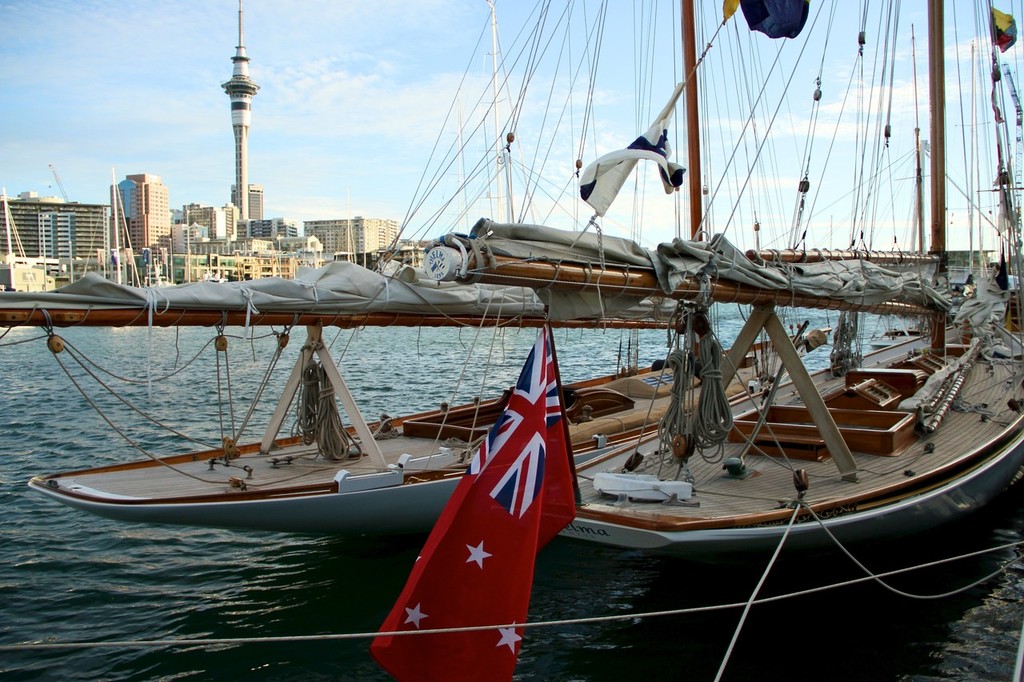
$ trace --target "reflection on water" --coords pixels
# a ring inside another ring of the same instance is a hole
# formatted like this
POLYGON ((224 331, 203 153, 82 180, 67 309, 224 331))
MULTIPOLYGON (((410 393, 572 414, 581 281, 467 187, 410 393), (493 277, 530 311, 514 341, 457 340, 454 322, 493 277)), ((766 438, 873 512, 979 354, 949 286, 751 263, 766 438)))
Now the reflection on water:
MULTIPOLYGON (((25 482, 33 474, 138 458, 82 401, 40 341, 4 348, 0 474, 0 546, 0 642, 259 637, 371 632, 378 627, 401 589, 423 537, 350 539, 120 524, 65 508, 28 491, 25 482)), ((1021 572, 1017 570, 953 598, 929 601, 907 599, 870 584, 755 607, 749 615, 726 670, 725 680, 1009 679, 1023 612, 1021 572)), ((534 621, 645 613, 746 600, 762 574, 768 556, 737 565, 711 566, 558 539, 539 556, 531 612, 534 621)), ((522 680, 714 679, 740 616, 739 608, 731 610, 530 629, 516 674, 522 680)), ((2 679, 278 679, 385 680, 368 655, 368 639, 321 642, 237 644, 198 648, 112 649, 0 652, 2 679)), ((482 385, 502 388, 514 378, 536 331, 511 331, 492 343, 464 329, 453 343, 450 330, 366 330, 338 337, 333 350, 367 416, 429 409, 457 385, 470 396, 482 385), (462 358, 470 352, 501 361, 496 369, 462 374, 462 358)), ((76 329, 65 334, 77 347, 138 382, 123 388, 161 420, 215 439, 222 419, 216 408, 216 360, 211 351, 183 369, 184 363, 214 332, 199 330, 153 330, 152 352, 146 329, 111 334, 76 329), (145 379, 178 370, 178 374, 153 386, 145 379)), ((1024 525, 1019 487, 978 517, 915 542, 876 548, 861 557, 872 570, 880 571, 1017 540, 1024 525)), ((610 332, 558 332, 560 359, 566 380, 614 370, 622 335, 610 332)), ((859 576, 847 559, 789 557, 784 552, 761 594, 776 595, 859 576)), ((1006 551, 891 580, 895 586, 913 593, 941 593, 973 581, 1014 556, 1006 551)), ((250 342, 234 338, 230 369, 238 420, 264 372, 273 337, 250 342)), ((153 448, 173 449, 181 444, 148 426, 130 432, 153 448)), ((663 353, 664 334, 650 332, 642 356, 652 360, 663 353)), ((256 435, 277 398, 270 388, 268 406, 252 418, 256 435)), ((293 341, 280 365, 286 373, 300 345, 293 341)), ((133 416, 109 399, 103 406, 131 423, 133 416)), ((814 362, 828 362, 825 348, 814 362)))

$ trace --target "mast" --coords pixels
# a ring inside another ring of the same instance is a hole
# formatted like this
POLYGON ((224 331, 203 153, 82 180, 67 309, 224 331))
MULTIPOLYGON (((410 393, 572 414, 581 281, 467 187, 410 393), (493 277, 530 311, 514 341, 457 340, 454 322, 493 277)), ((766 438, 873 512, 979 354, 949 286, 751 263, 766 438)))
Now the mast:
POLYGON ((0 192, 0 199, 2 199, 6 237, 6 256, 5 263, 13 263, 13 252, 11 236, 12 225, 11 214, 8 203, 5 186, 0 192))
POLYGON ((690 218, 690 237, 694 240, 700 229, 703 216, 703 203, 701 183, 700 146, 700 137, 698 123, 698 98, 696 66, 696 57, 697 53, 695 23, 694 0, 682 0, 681 12, 684 73, 686 92, 686 120, 687 129, 690 218))
POLYGON ((497 164, 495 182, 496 202, 495 215, 502 216, 502 219, 512 222, 510 216, 505 215, 504 200, 504 193, 502 187, 502 179, 505 165, 503 157, 503 148, 501 144, 501 126, 498 108, 499 97, 498 80, 498 44, 497 23, 494 0, 487 0, 490 10, 492 42, 492 93, 493 103, 492 108, 494 128, 495 162, 497 164))
MULTIPOLYGON (((947 261, 945 237, 945 118, 944 22, 942 0, 928 1, 929 47, 929 59, 930 75, 929 84, 931 119, 930 123, 931 151, 930 167, 931 177, 931 241, 929 252, 940 257, 936 270, 936 280, 945 275, 947 261)), ((932 321, 931 340, 933 349, 942 350, 945 346, 945 315, 935 315, 932 321)))
POLYGON ((116 181, 116 174, 114 168, 112 168, 112 175, 111 196, 113 227, 115 268, 116 272, 115 281, 118 284, 122 284, 120 240, 119 237, 120 225, 118 215, 117 206, 119 202, 119 191, 116 181))
POLYGON ((916 193, 915 210, 915 217, 917 226, 915 250, 920 252, 925 249, 924 222, 923 173, 922 162, 922 152, 920 138, 919 110, 916 105, 918 101, 916 55, 916 40, 913 26, 911 26, 911 32, 914 96, 915 106, 915 148, 916 166, 915 189, 916 193))

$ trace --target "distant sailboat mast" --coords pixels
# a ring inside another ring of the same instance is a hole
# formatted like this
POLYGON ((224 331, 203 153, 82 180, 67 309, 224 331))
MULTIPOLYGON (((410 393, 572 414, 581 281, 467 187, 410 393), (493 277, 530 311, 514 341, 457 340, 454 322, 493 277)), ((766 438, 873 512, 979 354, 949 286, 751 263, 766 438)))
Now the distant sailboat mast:
POLYGON ((6 237, 6 262, 10 263, 13 259, 13 252, 11 236, 11 215, 8 204, 8 200, 5 186, 0 192, 0 199, 2 199, 6 237))
POLYGON ((923 252, 925 247, 924 222, 923 173, 922 162, 922 149, 920 135, 919 111, 916 105, 918 101, 917 86, 916 41, 913 25, 911 28, 911 36, 913 71, 914 100, 915 104, 915 134, 916 166, 915 189, 916 193, 915 212, 915 219, 916 225, 914 251, 923 252))
POLYGON ((499 64, 498 52, 499 48, 495 7, 494 0, 487 0, 490 9, 492 36, 492 92, 493 100, 492 109, 494 124, 494 139, 495 157, 497 165, 495 183, 495 208, 494 215, 502 216, 510 223, 514 222, 514 217, 511 210, 510 192, 504 191, 502 186, 503 178, 508 171, 509 161, 505 156, 504 148, 502 144, 499 104, 498 70, 499 64))
POLYGON ((118 216, 119 192, 116 181, 116 173, 113 167, 111 172, 112 182, 112 191, 111 196, 114 245, 115 282, 119 285, 123 283, 121 268, 121 263, 122 257, 121 253, 119 233, 120 233, 120 224, 118 216))

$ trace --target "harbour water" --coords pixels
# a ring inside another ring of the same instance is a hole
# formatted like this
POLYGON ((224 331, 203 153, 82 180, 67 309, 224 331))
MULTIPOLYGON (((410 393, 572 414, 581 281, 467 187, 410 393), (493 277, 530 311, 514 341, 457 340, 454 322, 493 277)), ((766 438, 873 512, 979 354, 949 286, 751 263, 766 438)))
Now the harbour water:
MULTIPOLYGON (((96 643, 162 639, 286 638, 282 641, 226 642, 211 646, 101 646, 71 649, 0 648, 0 680, 387 680, 368 654, 368 638, 336 639, 333 635, 372 632, 379 626, 401 588, 423 537, 339 538, 123 524, 68 509, 30 492, 25 483, 32 475, 142 457, 85 401, 49 351, 38 329, 19 329, 0 339, 0 548, 0 645, 64 641, 96 643)), ((998 573, 998 568, 1019 558, 1020 549, 1006 548, 887 579, 895 589, 918 596, 957 592, 943 599, 915 599, 868 582, 754 606, 746 617, 722 680, 1010 680, 1024 614, 1024 573, 1018 565, 998 573), (962 591, 958 590, 996 571, 996 577, 962 591)), ((596 619, 591 622, 551 625, 528 630, 516 680, 715 679, 741 617, 741 608, 668 614, 698 607, 745 602, 767 567, 770 557, 753 557, 741 565, 711 566, 557 539, 539 555, 530 620, 596 619)), ((267 364, 274 337, 242 340, 243 330, 232 329, 230 364, 218 369, 210 329, 73 329, 59 333, 110 374, 88 367, 160 421, 214 443, 223 423, 240 423, 267 364), (228 392, 228 369, 235 413, 218 412, 216 394, 228 392)), ((325 335, 366 417, 428 409, 442 401, 463 401, 479 390, 484 357, 492 362, 483 383, 494 388, 506 386, 518 372, 535 330, 508 330, 495 341, 472 330, 369 329, 325 335), (473 372, 463 373, 463 357, 472 351, 483 356, 473 372)), ((1019 485, 971 520, 910 541, 855 551, 869 570, 880 572, 1013 544, 1024 529, 1024 492, 1019 485)), ((845 556, 789 556, 784 550, 761 590, 764 598, 852 580, 865 575, 845 556)), ((559 357, 564 381, 610 371, 630 343, 617 330, 558 332, 559 357)), ((140 420, 119 401, 98 395, 96 405, 141 449, 162 454, 188 446, 140 420)), ((282 377, 275 376, 246 434, 254 441, 272 409, 282 377)), ((664 332, 645 332, 641 362, 663 356, 664 332)), ((283 375, 298 351, 298 333, 280 362, 283 375)), ((808 356, 809 365, 827 363, 827 347, 808 356)))

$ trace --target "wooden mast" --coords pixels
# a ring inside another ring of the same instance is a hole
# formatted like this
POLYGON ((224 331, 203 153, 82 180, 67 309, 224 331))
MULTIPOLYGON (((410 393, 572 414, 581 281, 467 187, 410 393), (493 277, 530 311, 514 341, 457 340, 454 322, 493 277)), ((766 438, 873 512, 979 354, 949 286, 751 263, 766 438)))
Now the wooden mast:
POLYGON ((700 230, 703 213, 703 203, 701 181, 700 137, 697 112, 698 100, 696 61, 697 53, 694 4, 694 0, 682 0, 681 22, 683 50, 683 60, 686 94, 686 117, 687 133, 690 218, 690 238, 695 239, 700 230))
POLYGON ((915 157, 916 161, 915 168, 915 189, 916 193, 915 214, 917 226, 916 236, 917 242, 914 247, 916 251, 923 251, 925 242, 924 231, 924 209, 922 155, 921 150, 920 129, 917 104, 918 100, 916 54, 916 43, 914 31, 912 25, 911 30, 915 115, 915 157))
MULTIPOLYGON (((945 140, 944 35, 943 26, 944 22, 942 0, 932 0, 928 3, 929 45, 929 70, 931 158, 930 162, 931 184, 931 241, 929 252, 938 256, 939 260, 936 270, 936 279, 941 278, 945 274, 947 260, 945 238, 945 140)), ((931 341, 932 349, 943 350, 945 346, 945 314, 937 314, 932 318, 931 341)))

